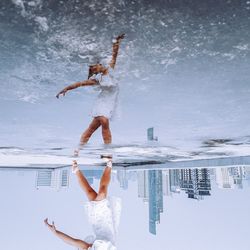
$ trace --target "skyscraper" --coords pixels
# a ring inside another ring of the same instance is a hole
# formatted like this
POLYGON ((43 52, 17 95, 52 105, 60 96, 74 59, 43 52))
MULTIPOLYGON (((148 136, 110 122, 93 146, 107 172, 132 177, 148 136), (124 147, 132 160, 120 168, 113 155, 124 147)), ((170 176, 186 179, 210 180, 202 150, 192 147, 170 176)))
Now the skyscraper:
POLYGON ((244 167, 244 173, 245 179, 247 182, 249 187, 250 185, 250 167, 244 167))
POLYGON ((154 129, 155 128, 151 127, 147 129, 147 140, 150 141, 157 141, 158 139, 158 138, 154 136, 154 129))
POLYGON ((204 169, 181 169, 180 172, 181 181, 180 183, 181 189, 186 191, 185 192, 188 194, 188 198, 196 199, 198 200, 203 199, 203 196, 207 196, 210 195, 211 186, 209 173, 208 169, 202 168, 204 169))
POLYGON ((61 169, 61 174, 60 183, 61 181, 60 186, 63 187, 68 187, 69 185, 69 174, 67 169, 63 169, 62 171, 61 169))
POLYGON ((120 187, 125 190, 128 189, 128 178, 127 171, 122 169, 123 170, 117 170, 117 179, 120 184, 120 187))
POLYGON ((171 195, 170 188, 170 181, 169 170, 162 170, 162 183, 163 195, 169 196, 171 195))
POLYGON ((36 176, 36 187, 37 189, 44 188, 53 188, 57 190, 59 190, 62 188, 67 188, 69 185, 69 173, 68 169, 56 169, 52 170, 38 170, 36 176))
POLYGON ((235 187, 239 188, 240 189, 244 188, 243 187, 243 180, 244 176, 243 169, 241 166, 236 166, 238 167, 230 167, 229 170, 228 169, 230 175, 232 176, 235 187))
POLYGON ((162 183, 162 171, 160 170, 149 170, 148 176, 149 190, 149 232, 156 235, 156 224, 161 222, 160 221, 160 215, 163 211, 163 202, 162 183))
POLYGON ((232 177, 229 173, 229 172, 228 168, 216 168, 216 182, 219 188, 226 188, 230 189, 234 188, 234 181, 232 177))
POLYGON ((36 176, 36 188, 45 187, 52 187, 53 182, 52 178, 53 170, 38 170, 36 176))
POLYGON ((174 193, 180 193, 180 170, 176 169, 170 169, 169 172, 169 179, 170 191, 174 193))
POLYGON ((149 193, 148 180, 149 182, 148 175, 148 171, 142 170, 144 171, 138 171, 137 174, 138 193, 138 197, 143 199, 144 202, 147 202, 149 198, 149 193))

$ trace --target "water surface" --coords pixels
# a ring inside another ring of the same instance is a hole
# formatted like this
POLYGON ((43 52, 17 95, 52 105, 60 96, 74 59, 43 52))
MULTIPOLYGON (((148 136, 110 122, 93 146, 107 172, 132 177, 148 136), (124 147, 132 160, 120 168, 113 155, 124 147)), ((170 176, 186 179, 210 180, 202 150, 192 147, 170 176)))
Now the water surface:
MULTIPOLYGON (((122 197, 122 213, 117 243, 118 249, 136 248, 145 249, 200 249, 201 244, 203 249, 236 249, 240 240, 240 250, 247 250, 249 246, 248 233, 250 219, 249 215, 250 203, 248 198, 250 193, 250 167, 246 163, 248 158, 241 158, 241 165, 237 165, 236 159, 231 159, 231 163, 222 167, 207 166, 204 162, 197 168, 183 168, 177 164, 174 169, 162 165, 158 169, 154 165, 148 166, 115 167, 112 174, 112 179, 109 190, 111 195, 122 197)), ((75 237, 84 238, 92 233, 91 228, 85 215, 83 206, 86 198, 79 186, 74 175, 70 173, 69 168, 57 166, 53 169, 44 168, 36 169, 31 166, 29 169, 20 167, 11 169, 2 168, 0 173, 1 196, 3 201, 1 211, 1 220, 5 227, 1 229, 2 245, 6 249, 14 249, 18 243, 19 249, 30 249, 35 245, 37 249, 49 249, 53 248, 70 249, 67 245, 54 237, 43 224, 43 219, 47 217, 55 221, 57 228, 75 237), (9 241, 9 233, 15 237, 15 241, 9 241)), ((81 169, 92 185, 97 189, 103 167, 90 167, 81 165, 81 169)), ((190 161, 190 166, 194 162, 190 161)))

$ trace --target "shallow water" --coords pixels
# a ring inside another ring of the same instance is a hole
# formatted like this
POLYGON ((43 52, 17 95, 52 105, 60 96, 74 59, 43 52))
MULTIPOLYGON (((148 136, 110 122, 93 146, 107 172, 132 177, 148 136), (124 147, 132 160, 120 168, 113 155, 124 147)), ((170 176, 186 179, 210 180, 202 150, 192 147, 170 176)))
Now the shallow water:
MULTIPOLYGON (((110 196, 119 196, 122 200, 122 212, 117 241, 117 249, 188 249, 192 250, 205 249, 238 249, 245 250, 249 249, 248 230, 250 218, 249 214, 250 204, 248 197, 250 193, 250 166, 248 158, 242 158, 241 164, 237 165, 234 159, 227 158, 229 163, 222 168, 210 166, 206 169, 203 162, 198 168, 183 168, 177 164, 175 168, 171 168, 161 165, 161 169, 155 169, 154 165, 148 166, 150 170, 140 169, 136 166, 132 166, 128 169, 121 167, 116 167, 112 173, 112 179, 109 190, 110 196)), ((57 228, 75 237, 83 239, 93 233, 84 212, 85 195, 78 185, 75 176, 71 174, 68 167, 52 169, 35 169, 29 168, 9 169, 1 168, 0 179, 2 203, 1 208, 1 224, 6 226, 1 231, 1 243, 5 250, 15 249, 17 244, 20 249, 30 249, 34 247, 38 249, 68 249, 71 248, 53 236, 43 224, 43 219, 47 217, 55 222, 57 228), (14 242, 9 240, 9 234, 15 238, 14 242)), ((81 165, 82 171, 94 188, 98 188, 99 182, 103 167, 91 167, 81 165)))
MULTIPOLYGON (((77 158, 79 164, 98 165, 102 164, 102 160, 100 159, 100 155, 105 154, 113 155, 114 162, 115 166, 127 166, 151 164, 162 164, 172 162, 199 160, 210 160, 220 158, 250 156, 250 148, 249 137, 245 137, 237 140, 226 140, 222 139, 218 140, 214 139, 205 141, 196 145, 196 147, 189 147, 187 144, 185 149, 162 144, 158 142, 150 142, 123 144, 102 145, 94 144, 85 145, 80 151, 79 156, 77 158)), ((38 145, 38 147, 20 147, 4 146, 0 147, 0 166, 7 167, 5 166, 13 167, 24 166, 28 167, 34 165, 43 167, 45 164, 49 168, 55 165, 65 166, 69 165, 74 158, 74 149, 71 147, 59 147, 63 144, 53 142, 46 145, 38 145)))

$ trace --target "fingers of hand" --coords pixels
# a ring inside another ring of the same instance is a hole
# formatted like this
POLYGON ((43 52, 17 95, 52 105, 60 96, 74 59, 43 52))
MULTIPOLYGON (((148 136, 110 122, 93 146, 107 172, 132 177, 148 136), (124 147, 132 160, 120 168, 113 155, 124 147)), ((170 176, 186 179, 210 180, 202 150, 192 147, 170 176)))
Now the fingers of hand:
POLYGON ((120 35, 116 38, 119 39, 123 39, 125 37, 125 33, 124 33, 120 35))

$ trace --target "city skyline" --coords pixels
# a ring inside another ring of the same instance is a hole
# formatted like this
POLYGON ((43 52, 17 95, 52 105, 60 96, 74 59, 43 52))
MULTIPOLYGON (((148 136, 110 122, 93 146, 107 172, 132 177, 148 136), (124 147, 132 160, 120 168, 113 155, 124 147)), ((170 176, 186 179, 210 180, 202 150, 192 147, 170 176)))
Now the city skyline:
MULTIPOLYGON (((214 180, 214 184, 220 189, 243 189, 244 187, 243 181, 245 180, 250 187, 250 168, 243 166, 237 166, 233 167, 224 168, 176 169, 154 170, 129 171, 125 170, 117 170, 112 173, 112 181, 117 181, 121 189, 128 190, 130 182, 137 182, 137 196, 144 204, 148 206, 148 226, 150 234, 157 235, 157 224, 160 224, 161 214, 165 211, 164 204, 164 200, 168 197, 172 197, 176 194, 184 193, 188 199, 193 199, 199 201, 209 196, 212 196, 212 180, 214 180)), ((69 187, 71 175, 68 169, 63 168, 59 170, 36 170, 36 189, 49 188, 58 191, 69 187)), ((93 184, 95 180, 99 180, 102 174, 102 170, 92 170, 82 170, 90 184, 93 184)))

